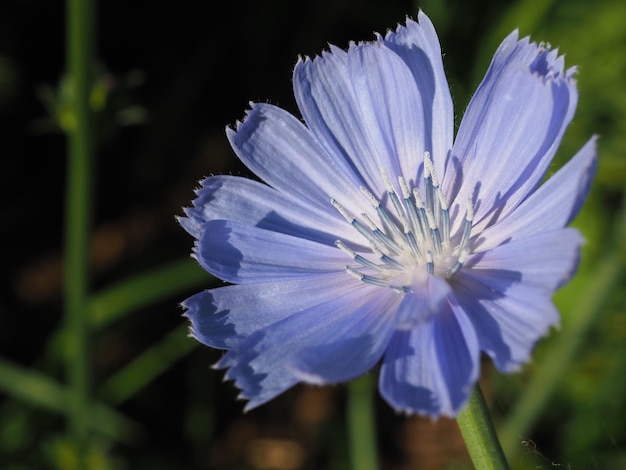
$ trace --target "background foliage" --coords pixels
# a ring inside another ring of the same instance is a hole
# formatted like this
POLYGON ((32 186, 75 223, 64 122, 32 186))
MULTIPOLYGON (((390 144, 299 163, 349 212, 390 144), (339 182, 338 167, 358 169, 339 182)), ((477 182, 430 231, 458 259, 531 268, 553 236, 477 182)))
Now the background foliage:
MULTIPOLYGON (((87 463, 79 464, 76 444, 67 431, 67 414, 74 399, 64 365, 75 360, 68 351, 74 332, 64 321, 64 287, 78 281, 63 277, 67 131, 73 124, 70 106, 74 90, 66 78, 64 4, 57 0, 6 0, 0 3, 0 98, 2 235, 0 298, 0 468, 10 470, 59 468, 122 469, 341 469, 350 467, 345 421, 346 393, 344 386, 319 388, 299 386, 262 408, 244 415, 233 386, 222 383, 222 373, 209 370, 221 353, 200 347, 188 338, 178 303, 191 293, 216 283, 187 257, 193 242, 174 221, 202 176, 219 173, 247 174, 228 147, 223 128, 242 118, 249 101, 269 101, 296 112, 290 84, 291 71, 298 55, 314 55, 331 43, 344 47, 352 40, 368 40, 423 8, 438 28, 458 119, 501 39, 514 28, 562 48, 568 65, 579 64, 580 106, 554 164, 554 171, 594 133, 600 134, 600 166, 591 196, 576 224, 587 238, 579 275, 555 297, 563 316, 563 328, 540 343, 532 363, 519 374, 501 377, 486 360, 481 380, 512 468, 626 468, 626 290, 624 286, 625 242, 626 136, 626 4, 620 0, 452 0, 400 1, 353 0, 296 2, 281 0, 227 2, 102 0, 96 10, 96 81, 89 100, 97 118, 97 152, 94 165, 89 253, 89 287, 86 312, 92 329, 89 359, 93 398, 86 419, 91 429, 87 463)), ((383 469, 470 469, 455 422, 398 417, 376 397, 379 454, 383 469)))

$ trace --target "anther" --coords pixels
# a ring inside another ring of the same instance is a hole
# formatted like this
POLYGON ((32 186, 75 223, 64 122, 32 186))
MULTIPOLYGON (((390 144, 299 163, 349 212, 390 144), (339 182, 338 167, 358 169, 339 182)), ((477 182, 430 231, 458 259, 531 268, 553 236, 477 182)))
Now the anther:
POLYGON ((389 283, 385 280, 376 277, 361 273, 349 267, 346 267, 346 271, 354 277, 361 281, 374 285, 382 287, 388 287, 389 283))
POLYGON ((362 186, 361 185, 360 189, 363 194, 369 199, 371 203, 374 208, 378 208, 380 206, 380 202, 366 187, 362 186))
POLYGON ((337 201, 333 198, 331 198, 330 202, 341 215, 350 223, 354 222, 354 217, 352 217, 346 209, 337 201))
POLYGON ((371 269, 375 271, 381 272, 385 270, 385 266, 380 266, 370 261, 362 256, 358 254, 353 250, 344 244, 341 240, 336 240, 335 244, 342 252, 363 266, 371 269))

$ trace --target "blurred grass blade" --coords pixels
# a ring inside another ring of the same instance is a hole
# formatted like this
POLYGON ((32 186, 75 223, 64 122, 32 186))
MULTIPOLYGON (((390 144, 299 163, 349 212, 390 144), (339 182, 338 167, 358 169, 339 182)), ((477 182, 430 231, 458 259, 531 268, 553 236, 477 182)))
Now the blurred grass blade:
POLYGON ((102 399, 117 405, 128 399, 172 366, 173 363, 183 357, 195 348, 198 343, 188 337, 188 327, 185 321, 185 324, 169 333, 163 340, 148 349, 104 383, 100 388, 102 399))
POLYGON ((145 306, 151 304, 195 286, 203 284, 207 289, 214 279, 198 265, 196 261, 190 258, 185 258, 127 280, 123 281, 92 296, 89 305, 89 310, 93 328, 100 329, 129 313, 145 306))
POLYGON ((610 298, 610 294, 616 286, 620 280, 621 261, 618 256, 609 257, 596 268, 592 281, 583 295, 578 308, 572 315, 572 320, 562 332, 549 351, 546 351, 544 362, 538 367, 531 380, 509 417, 500 428, 500 437, 505 453, 511 461, 516 457, 516 453, 523 450, 520 444, 526 434, 532 426, 567 372, 575 354, 585 339, 586 335, 599 313, 603 310, 604 302, 610 298))
MULTIPOLYGON (((70 389, 62 385, 45 375, 37 372, 32 369, 27 369, 0 358, 0 388, 3 392, 17 400, 30 403, 48 411, 64 414, 71 413, 72 409, 68 407, 68 403, 76 399, 76 394, 70 389)), ((111 439, 130 443, 136 441, 142 433, 141 428, 135 423, 111 408, 99 403, 90 403, 90 413, 83 418, 87 427, 111 439)))
POLYGON ((611 293, 616 291, 624 273, 624 251, 626 247, 626 196, 625 194, 620 210, 614 220, 613 239, 609 244, 612 248, 606 251, 606 255, 593 269, 593 276, 589 277, 588 284, 579 296, 574 308, 568 317, 570 321, 564 328, 549 350, 545 351, 545 359, 537 368, 529 384, 506 421, 500 427, 500 437, 503 448, 510 461, 522 450, 520 442, 533 425, 562 380, 587 334, 603 311, 605 303, 611 298, 611 293))
MULTIPOLYGON (((89 316, 93 332, 101 329, 120 319, 136 310, 195 286, 202 286, 208 288, 215 279, 208 274, 192 259, 184 258, 147 273, 138 275, 91 296, 89 303, 89 316)), ((163 343, 156 345, 105 384, 105 395, 110 396, 115 403, 126 400, 160 374, 172 363, 192 350, 197 344, 186 336, 187 322, 168 336, 163 343), (163 363, 161 368, 151 361, 156 358, 163 363), (140 369, 149 363, 149 368, 142 372, 140 369)), ((27 380, 37 380, 32 383, 22 380, 13 381, 13 377, 28 377, 28 372, 8 363, 0 363, 0 389, 13 396, 16 403, 24 400, 49 411, 65 413, 60 397, 64 392, 59 384, 42 374, 35 374, 27 380), (21 389, 29 395, 23 399, 21 389)), ((66 337, 72 334, 71 330, 62 327, 50 337, 44 354, 38 363, 40 368, 48 370, 57 370, 61 353, 65 349, 66 337)), ((107 420, 107 411, 99 411, 105 415, 102 432, 119 440, 118 429, 112 423, 121 423, 124 419, 121 415, 115 416, 110 424, 107 420)), ((8 405, 4 404, 0 409, 0 417, 8 405)))
MULTIPOLYGON (((200 267, 196 261, 186 257, 146 273, 121 281, 116 284, 90 296, 88 304, 89 317, 92 331, 97 332, 136 310, 154 303, 196 286, 209 288, 215 279, 200 267)), ((66 330, 60 329, 49 338, 44 358, 48 368, 53 367, 54 362, 65 343, 66 330)))

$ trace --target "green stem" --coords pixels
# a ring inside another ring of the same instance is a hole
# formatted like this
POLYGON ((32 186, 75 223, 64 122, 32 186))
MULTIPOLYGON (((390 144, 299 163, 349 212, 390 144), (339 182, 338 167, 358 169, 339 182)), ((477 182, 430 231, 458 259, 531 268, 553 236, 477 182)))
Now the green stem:
POLYGON ((91 161, 94 151, 93 124, 89 101, 90 94, 94 37, 94 12, 91 0, 68 0, 66 5, 67 11, 67 57, 69 80, 71 89, 70 108, 70 120, 67 127, 68 137, 68 149, 65 250, 65 291, 67 327, 69 331, 66 356, 66 364, 69 384, 72 391, 68 404, 70 430, 76 442, 80 462, 84 461, 89 425, 89 363, 88 281, 91 171, 91 161))
POLYGON ((470 396, 467 406, 458 416, 457 421, 472 461, 476 469, 487 470, 504 470, 509 468, 494 428, 490 418, 489 412, 478 383, 470 396))
POLYGON ((352 468, 359 470, 378 470, 377 444, 376 439, 374 410, 374 392, 373 379, 369 373, 350 382, 348 386, 348 428, 351 460, 352 468))

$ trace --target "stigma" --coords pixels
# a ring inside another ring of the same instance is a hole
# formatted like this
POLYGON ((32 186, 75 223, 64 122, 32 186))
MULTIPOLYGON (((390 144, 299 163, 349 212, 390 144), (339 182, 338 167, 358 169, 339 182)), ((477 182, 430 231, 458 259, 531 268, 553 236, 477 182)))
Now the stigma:
POLYGON ((349 274, 366 283, 382 287, 388 287, 400 292, 411 290, 410 281, 416 270, 423 270, 429 274, 448 280, 461 270, 471 252, 471 234, 474 212, 471 200, 467 201, 464 220, 459 229, 452 233, 449 207, 443 194, 429 153, 425 151, 423 166, 423 188, 411 187, 401 174, 395 187, 386 169, 381 169, 381 175, 386 191, 384 203, 365 187, 360 188, 364 198, 375 211, 376 221, 364 211, 358 218, 351 214, 335 199, 331 199, 331 204, 364 239, 369 247, 368 251, 358 253, 341 240, 337 240, 335 244, 353 262, 345 267, 349 274))

